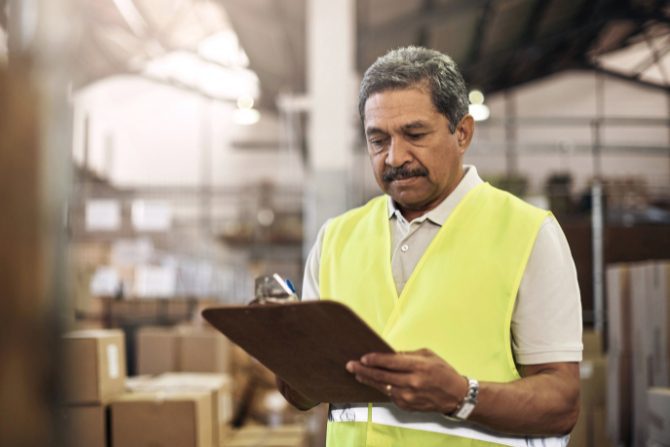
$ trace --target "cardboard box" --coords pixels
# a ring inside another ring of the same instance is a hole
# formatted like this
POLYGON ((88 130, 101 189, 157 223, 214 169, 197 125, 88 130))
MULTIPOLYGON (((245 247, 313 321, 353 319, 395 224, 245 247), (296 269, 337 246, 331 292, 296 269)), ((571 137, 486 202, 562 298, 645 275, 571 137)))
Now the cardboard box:
POLYGON ((206 392, 210 394, 212 421, 212 435, 215 445, 219 445, 225 434, 225 426, 232 418, 233 409, 232 405, 231 380, 230 376, 224 374, 204 373, 167 373, 157 377, 147 376, 130 377, 126 382, 128 390, 135 393, 149 392, 153 393, 160 392, 193 391, 206 392))
POLYGON ((177 371, 178 369, 178 362, 177 358, 178 350, 178 339, 176 331, 170 327, 143 327, 138 330, 136 334, 136 357, 137 373, 141 375, 147 374, 151 375, 177 371))
POLYGON ((630 272, 629 266, 625 264, 616 264, 608 266, 606 276, 607 298, 607 315, 608 329, 607 338, 608 342, 607 347, 609 353, 628 355, 632 354, 632 323, 631 319, 632 315, 630 272))
POLYGON ((215 445, 219 445, 223 436, 222 430, 224 425, 231 421, 233 416, 232 395, 232 382, 230 376, 224 374, 206 373, 168 373, 157 377, 152 384, 160 389, 171 391, 205 391, 211 394, 212 431, 212 435, 215 445))
POLYGON ((225 447, 255 447, 259 446, 268 447, 307 447, 309 441, 307 432, 305 428, 299 425, 289 425, 287 426, 272 427, 258 426, 246 426, 241 429, 234 432, 231 437, 224 444, 225 447))
POLYGON ((184 372, 230 373, 230 343, 225 336, 213 329, 209 328, 201 328, 189 326, 180 326, 178 329, 179 333, 178 356, 178 370, 184 372))
POLYGON ((651 386, 650 361, 651 352, 650 329, 654 313, 651 304, 652 281, 654 268, 653 263, 644 262, 630 265, 631 281, 632 323, 632 336, 633 358, 632 374, 633 394, 632 398, 633 410, 633 430, 632 437, 634 447, 645 447, 647 436, 647 389, 651 386))
POLYGON ((116 330, 88 330, 70 332, 63 336, 65 369, 66 373, 64 392, 65 402, 71 404, 99 404, 117 395, 123 393, 126 376, 125 343, 123 332, 116 330))
POLYGON ((112 447, 145 447, 149 446, 172 447, 209 447, 213 445, 212 433, 211 394, 207 392, 174 392, 158 391, 126 394, 119 397, 111 403, 111 419, 112 447))
POLYGON ((74 446, 97 447, 107 447, 108 431, 107 406, 103 404, 102 405, 68 406, 61 408, 59 413, 60 417, 60 425, 63 431, 68 445, 74 446))
POLYGON ((648 390, 648 427, 649 441, 662 445, 670 445, 670 388, 652 388, 648 390))
POLYGON ((649 345, 647 349, 649 353, 651 384, 656 387, 670 387, 670 381, 670 262, 658 262, 654 266, 651 276, 651 305, 650 333, 647 339, 649 345))
POLYGON ((616 443, 622 445, 630 445, 632 434, 632 355, 629 353, 608 352, 608 361, 606 386, 607 390, 606 394, 607 432, 610 438, 616 443))

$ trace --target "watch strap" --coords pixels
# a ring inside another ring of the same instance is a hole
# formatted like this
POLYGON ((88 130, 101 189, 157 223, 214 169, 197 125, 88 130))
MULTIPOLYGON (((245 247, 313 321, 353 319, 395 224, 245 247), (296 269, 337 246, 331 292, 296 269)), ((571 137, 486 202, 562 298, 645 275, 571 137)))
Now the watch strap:
POLYGON ((473 411, 476 405, 479 392, 479 382, 475 379, 465 377, 468 382, 468 389, 466 395, 460 405, 450 415, 446 415, 448 420, 462 421, 467 420, 473 411))

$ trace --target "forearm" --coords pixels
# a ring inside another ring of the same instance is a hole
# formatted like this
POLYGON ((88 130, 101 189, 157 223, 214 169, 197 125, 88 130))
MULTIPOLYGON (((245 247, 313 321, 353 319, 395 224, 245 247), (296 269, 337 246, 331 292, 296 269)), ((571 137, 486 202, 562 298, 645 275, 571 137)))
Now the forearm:
MULTIPOLYGON (((481 383, 477 406, 469 419, 497 431, 513 434, 538 435, 560 435, 569 433, 575 424, 579 413, 579 385, 575 380, 566 380, 566 376, 575 376, 575 371, 558 370, 547 368, 510 383, 497 383, 485 382, 481 383)), ((568 368, 578 370, 578 364, 575 363, 568 368)))
POLYGON ((275 379, 277 387, 280 392, 289 403, 298 409, 305 411, 310 409, 319 404, 319 402, 314 401, 310 399, 306 396, 299 392, 294 389, 280 378, 277 375, 275 379))

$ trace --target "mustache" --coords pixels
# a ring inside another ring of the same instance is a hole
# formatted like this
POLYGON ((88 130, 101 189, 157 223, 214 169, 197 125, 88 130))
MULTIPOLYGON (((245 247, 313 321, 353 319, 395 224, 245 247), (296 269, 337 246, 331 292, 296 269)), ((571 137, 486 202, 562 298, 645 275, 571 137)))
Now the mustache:
POLYGON ((428 177, 428 172, 426 168, 420 167, 411 169, 404 166, 401 166, 396 168, 392 167, 385 169, 382 176, 382 180, 385 182, 391 182, 395 180, 399 180, 414 177, 428 177))

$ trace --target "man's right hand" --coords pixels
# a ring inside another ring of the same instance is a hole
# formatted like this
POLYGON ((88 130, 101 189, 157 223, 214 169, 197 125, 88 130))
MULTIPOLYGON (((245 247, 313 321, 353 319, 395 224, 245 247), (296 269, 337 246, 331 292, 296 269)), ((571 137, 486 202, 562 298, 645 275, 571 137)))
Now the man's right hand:
POLYGON ((275 375, 275 379, 277 387, 280 392, 289 403, 298 409, 304 411, 308 410, 319 404, 319 402, 314 401, 309 398, 291 387, 279 377, 275 375))

